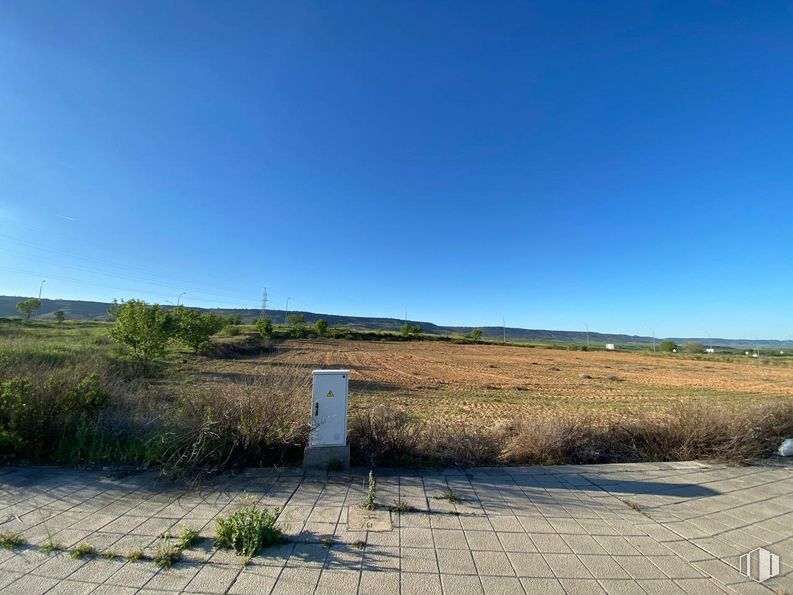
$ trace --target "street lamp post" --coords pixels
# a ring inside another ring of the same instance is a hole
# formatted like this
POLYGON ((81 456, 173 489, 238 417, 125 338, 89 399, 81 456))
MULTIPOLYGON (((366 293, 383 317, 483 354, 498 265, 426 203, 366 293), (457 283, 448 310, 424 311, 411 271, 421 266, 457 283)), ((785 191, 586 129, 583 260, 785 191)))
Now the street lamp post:
POLYGON ((291 297, 288 297, 286 301, 286 307, 285 312, 284 323, 286 326, 288 319, 288 310, 289 302, 291 299, 291 297))
POLYGON ((183 292, 179 294, 177 298, 176 306, 179 306, 180 304, 180 300, 183 295, 186 295, 187 292, 183 292))

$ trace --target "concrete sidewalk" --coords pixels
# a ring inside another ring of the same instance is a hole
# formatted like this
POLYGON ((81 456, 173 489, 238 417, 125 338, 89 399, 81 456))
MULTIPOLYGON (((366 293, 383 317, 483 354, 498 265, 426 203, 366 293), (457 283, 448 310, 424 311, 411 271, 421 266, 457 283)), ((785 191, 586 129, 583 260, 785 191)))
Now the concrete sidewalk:
POLYGON ((189 490, 158 480, 151 472, 114 480, 101 473, 37 467, 0 469, 0 530, 21 533, 30 544, 14 550, 0 550, 0 587, 4 593, 123 593, 144 592, 247 593, 423 593, 721 593, 793 592, 793 467, 770 464, 739 468, 695 463, 666 463, 588 466, 494 468, 436 472, 377 470, 377 500, 383 510, 400 499, 415 510, 404 514, 382 512, 386 523, 391 516, 391 531, 354 531, 347 518, 366 494, 366 473, 304 476, 300 469, 256 470, 222 478, 212 485, 189 490), (232 513, 252 498, 262 505, 283 508, 280 523, 291 541, 260 553, 247 566, 231 552, 212 548, 216 516, 232 513), (158 570, 151 561, 128 562, 123 556, 140 547, 152 556, 164 530, 177 534, 184 524, 199 530, 206 539, 169 570, 158 570), (780 574, 761 584, 737 571, 739 556, 759 546, 780 557, 780 574), (44 553, 36 547, 49 540, 70 547, 83 543, 117 554, 115 558, 72 559, 67 553, 44 553))

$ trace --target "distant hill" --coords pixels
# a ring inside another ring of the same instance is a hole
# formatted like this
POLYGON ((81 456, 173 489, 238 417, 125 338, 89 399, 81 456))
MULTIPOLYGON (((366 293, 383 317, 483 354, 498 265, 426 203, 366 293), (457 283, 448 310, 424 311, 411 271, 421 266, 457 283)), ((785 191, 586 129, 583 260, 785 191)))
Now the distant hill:
MULTIPOLYGON (((64 310, 67 319, 86 320, 109 320, 107 312, 110 303, 102 302, 53 299, 43 299, 38 319, 55 319, 54 312, 64 310)), ((289 311, 303 315, 309 324, 321 318, 327 321, 330 326, 341 326, 359 330, 385 330, 398 331, 404 320, 392 318, 345 316, 302 311, 289 311)), ((538 341, 564 343, 586 343, 587 333, 583 331, 559 331, 506 327, 507 340, 538 341)), ((708 338, 672 338, 679 343, 693 341, 727 347, 742 347, 793 348, 793 341, 708 338)), ((430 322, 408 320, 409 325, 419 324, 425 333, 441 335, 466 334, 474 328, 480 328, 486 338, 497 339, 503 336, 503 327, 484 326, 480 327, 440 326, 430 322)), ((652 337, 632 335, 589 332, 589 340, 594 343, 640 343, 649 344, 653 341, 652 337)), ((259 317, 261 311, 252 309, 200 308, 189 306, 195 310, 212 311, 220 315, 239 314, 247 324, 259 317)), ((0 296, 0 317, 17 317, 16 303, 28 298, 17 296, 0 296)), ((277 324, 284 324, 287 313, 283 310, 268 310, 266 315, 277 324)))

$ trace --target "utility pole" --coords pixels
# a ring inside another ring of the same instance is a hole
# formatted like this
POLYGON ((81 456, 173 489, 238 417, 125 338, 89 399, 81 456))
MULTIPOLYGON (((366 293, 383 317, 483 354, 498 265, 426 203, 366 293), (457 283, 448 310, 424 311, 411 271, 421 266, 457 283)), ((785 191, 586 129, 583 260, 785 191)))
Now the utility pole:
POLYGON ((653 329, 651 329, 652 337, 653 349, 653 353, 656 354, 656 346, 655 333, 653 329))
POLYGON ((589 330, 588 323, 585 323, 586 331, 586 344, 588 350, 590 345, 589 338, 589 330))
POLYGON ((505 320, 503 316, 501 316, 502 320, 503 338, 503 343, 506 344, 506 333, 505 320))
POLYGON ((286 301, 286 306, 284 319, 284 323, 285 325, 287 324, 288 316, 288 310, 289 302, 291 299, 291 297, 288 297, 286 301))
POLYGON ((187 292, 182 292, 178 295, 176 304, 177 308, 180 304, 181 297, 184 295, 186 295, 187 292))
POLYGON ((261 308, 260 317, 262 319, 264 319, 266 314, 268 298, 267 290, 266 286, 263 290, 262 299, 262 304, 261 308))
MULTIPOLYGON (((40 310, 40 302, 43 286, 46 281, 47 280, 42 280, 40 286, 40 288, 38 294, 39 304, 39 308, 40 310)), ((38 312, 39 310, 37 310, 36 315, 36 319, 38 316, 38 312)))

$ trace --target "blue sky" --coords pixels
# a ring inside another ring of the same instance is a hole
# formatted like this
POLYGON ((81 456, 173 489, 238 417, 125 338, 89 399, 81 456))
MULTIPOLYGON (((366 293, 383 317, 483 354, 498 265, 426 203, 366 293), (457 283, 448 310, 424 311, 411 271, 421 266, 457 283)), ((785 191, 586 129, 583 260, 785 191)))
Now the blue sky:
POLYGON ((197 306, 257 307, 265 285, 273 306, 333 313, 402 317, 445 324, 496 325, 567 329, 681 336, 793 338, 790 232, 793 222, 793 10, 789 2, 117 2, 24 2, 0 4, 0 293, 31 295, 45 278, 44 296, 83 299, 141 298, 155 302, 182 300, 197 306))

